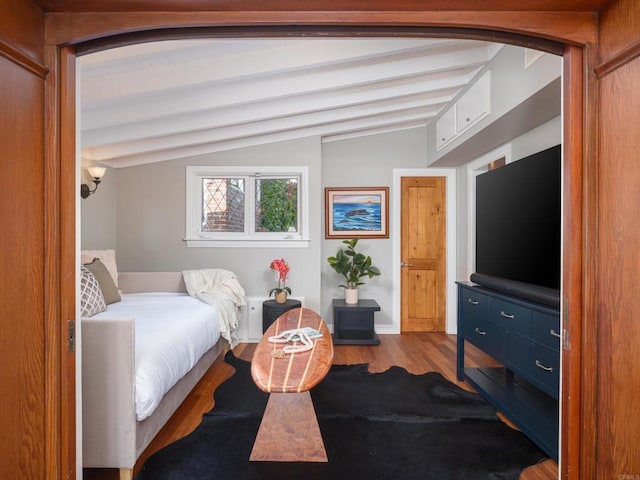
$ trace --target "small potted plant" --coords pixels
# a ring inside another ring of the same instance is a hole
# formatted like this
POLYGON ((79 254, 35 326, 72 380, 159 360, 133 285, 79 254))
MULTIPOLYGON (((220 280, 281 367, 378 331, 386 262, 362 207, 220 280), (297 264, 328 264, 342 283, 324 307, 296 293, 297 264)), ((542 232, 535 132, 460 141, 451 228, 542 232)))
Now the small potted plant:
POLYGON ((269 290, 269 296, 274 295, 276 303, 281 304, 285 303, 287 299, 287 295, 291 293, 291 288, 285 285, 288 278, 288 274, 290 270, 288 264, 284 258, 279 259, 275 259, 270 263, 269 268, 276 273, 276 280, 278 283, 276 288, 269 290))
POLYGON ((340 247, 335 256, 328 257, 328 263, 336 272, 344 276, 346 283, 338 286, 345 288, 345 303, 350 304, 358 304, 358 286, 362 285, 366 282, 362 281, 363 277, 372 278, 381 274, 379 269, 373 265, 371 257, 357 252, 355 249, 358 243, 358 239, 342 240, 347 249, 340 247))

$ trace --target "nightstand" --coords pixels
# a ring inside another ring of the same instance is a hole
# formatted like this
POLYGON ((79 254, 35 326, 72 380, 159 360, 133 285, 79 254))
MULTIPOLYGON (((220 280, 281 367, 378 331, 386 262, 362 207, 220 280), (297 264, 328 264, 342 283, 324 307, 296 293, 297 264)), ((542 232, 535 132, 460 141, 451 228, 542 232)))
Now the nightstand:
POLYGON ((262 313, 262 320, 263 334, 271 324, 281 315, 289 310, 296 308, 300 308, 302 306, 300 300, 287 299, 285 303, 279 304, 274 301, 276 300, 268 300, 263 302, 262 313))
POLYGON ((346 304, 344 299, 333 299, 333 323, 334 331, 333 340, 334 344, 378 345, 380 341, 378 336, 375 332, 374 325, 374 312, 380 311, 380 307, 375 300, 367 299, 362 299, 356 304, 346 304))

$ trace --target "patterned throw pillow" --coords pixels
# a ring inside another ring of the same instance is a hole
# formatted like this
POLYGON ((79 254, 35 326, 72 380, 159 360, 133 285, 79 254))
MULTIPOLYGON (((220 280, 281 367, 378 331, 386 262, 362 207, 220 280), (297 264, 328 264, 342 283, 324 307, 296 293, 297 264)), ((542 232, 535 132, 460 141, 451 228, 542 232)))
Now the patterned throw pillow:
POLYGON ((86 318, 106 310, 105 300, 99 284, 94 275, 85 267, 81 264, 81 316, 86 318))

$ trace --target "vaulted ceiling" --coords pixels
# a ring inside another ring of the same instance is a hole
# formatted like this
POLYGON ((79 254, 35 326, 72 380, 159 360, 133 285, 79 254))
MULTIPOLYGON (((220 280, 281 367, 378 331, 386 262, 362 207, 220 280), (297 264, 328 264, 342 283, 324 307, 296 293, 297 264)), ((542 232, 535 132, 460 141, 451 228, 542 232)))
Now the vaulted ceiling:
POLYGON ((84 159, 118 167, 168 160, 263 143, 320 135, 326 141, 426 125, 463 91, 499 49, 501 45, 469 40, 390 38, 298 38, 176 40, 135 45, 113 49, 80 57, 81 153, 84 159))

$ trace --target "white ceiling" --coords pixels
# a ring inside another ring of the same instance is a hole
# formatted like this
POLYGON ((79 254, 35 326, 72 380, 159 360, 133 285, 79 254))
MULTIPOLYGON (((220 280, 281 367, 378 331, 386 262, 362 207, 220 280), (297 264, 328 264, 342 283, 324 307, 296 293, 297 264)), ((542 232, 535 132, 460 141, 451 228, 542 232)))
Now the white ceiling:
POLYGON ((121 167, 180 158, 246 146, 311 136, 321 136, 325 142, 356 136, 424 126, 448 105, 483 68, 499 49, 501 45, 468 40, 385 38, 263 38, 259 39, 223 39, 167 41, 130 46, 79 57, 79 72, 81 115, 81 154, 84 159, 116 167, 121 167))

